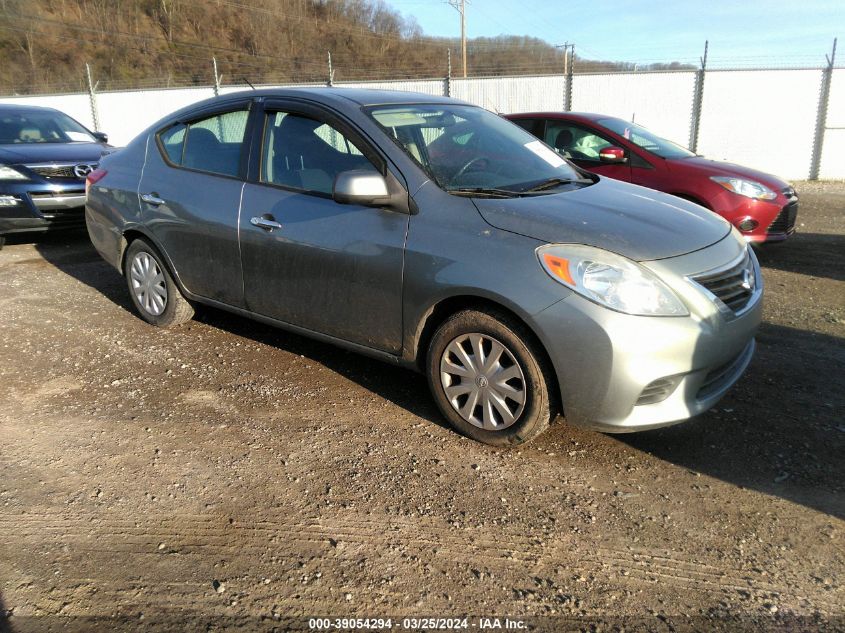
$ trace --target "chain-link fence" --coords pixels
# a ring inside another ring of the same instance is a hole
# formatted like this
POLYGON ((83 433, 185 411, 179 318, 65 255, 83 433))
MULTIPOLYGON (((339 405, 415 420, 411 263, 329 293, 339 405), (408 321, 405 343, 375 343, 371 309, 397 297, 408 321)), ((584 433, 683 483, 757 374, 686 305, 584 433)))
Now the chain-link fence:
MULTIPOLYGON (((511 77, 406 79, 366 82, 333 82, 333 87, 356 87, 397 90, 455 97, 501 113, 571 110, 600 113, 634 121, 665 137, 692 148, 711 158, 728 160, 791 179, 820 178, 845 180, 845 68, 835 68, 832 57, 824 68, 789 69, 706 69, 704 62, 699 70, 573 73, 571 66, 566 74, 511 77)), ((95 76, 87 93, 0 98, 0 102, 50 106, 64 111, 88 126, 107 132, 115 145, 123 145, 142 130, 170 112, 203 99, 249 88, 245 85, 97 92, 95 76)), ((287 84, 324 86, 330 81, 322 84, 287 84)))

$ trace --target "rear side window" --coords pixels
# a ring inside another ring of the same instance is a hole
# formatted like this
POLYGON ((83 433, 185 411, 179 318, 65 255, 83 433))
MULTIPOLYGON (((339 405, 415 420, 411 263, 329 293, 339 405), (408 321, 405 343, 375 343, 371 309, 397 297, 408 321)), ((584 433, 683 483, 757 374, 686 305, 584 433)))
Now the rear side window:
POLYGON ((181 165, 182 161, 182 153, 184 144, 185 132, 187 128, 184 124, 178 124, 163 132, 160 136, 162 146, 169 160, 176 165, 181 165))
POLYGON ((534 136, 539 136, 537 128, 538 128, 538 119, 510 119, 513 123, 521 127, 530 133, 536 135, 534 136))
POLYGON ((216 115, 184 125, 180 123, 162 132, 159 137, 163 149, 169 161, 176 165, 195 170, 230 176, 238 175, 248 116, 246 109, 216 115))

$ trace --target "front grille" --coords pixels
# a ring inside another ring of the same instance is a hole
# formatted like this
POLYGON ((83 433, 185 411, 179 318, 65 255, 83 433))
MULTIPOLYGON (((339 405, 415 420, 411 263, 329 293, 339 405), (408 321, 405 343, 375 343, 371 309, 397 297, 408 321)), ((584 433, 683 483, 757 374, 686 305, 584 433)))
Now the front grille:
POLYGON ((794 232, 798 208, 797 200, 785 205, 767 229, 767 233, 772 234, 790 234, 794 232))
POLYGON ((757 285, 755 267, 747 248, 745 253, 737 263, 725 269, 714 272, 710 272, 691 277, 693 281, 703 287, 734 312, 739 312, 747 305, 753 295, 757 285))
POLYGON ((44 218, 54 224, 78 224, 84 221, 84 205, 65 207, 61 205, 50 205, 49 202, 55 199, 63 197, 71 197, 84 195, 84 189, 77 189, 60 192, 31 192, 29 196, 37 206, 39 200, 49 203, 47 207, 39 207, 39 211, 44 218))
POLYGON ((57 197, 66 196, 81 195, 85 193, 84 187, 79 189, 66 190, 59 192, 32 192, 28 195, 34 199, 39 198, 48 199, 57 197))
POLYGON ((72 179, 78 181, 85 179, 77 176, 74 170, 77 165, 89 166, 92 170, 97 168, 97 163, 75 163, 69 164, 29 165, 26 167, 46 179, 72 179))
POLYGON ((739 376, 741 371, 750 360, 750 358, 754 351, 754 343, 752 340, 748 345, 740 354, 728 362, 708 372, 696 395, 697 400, 704 400, 712 396, 717 394, 730 386, 739 376))

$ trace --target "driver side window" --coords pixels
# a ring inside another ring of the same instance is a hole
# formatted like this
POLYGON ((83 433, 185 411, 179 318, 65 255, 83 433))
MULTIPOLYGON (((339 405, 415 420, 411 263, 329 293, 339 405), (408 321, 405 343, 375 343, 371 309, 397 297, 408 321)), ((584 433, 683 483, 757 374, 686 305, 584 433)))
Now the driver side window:
POLYGON ((547 122, 544 137, 544 141, 561 155, 568 159, 598 162, 601 149, 614 145, 611 141, 579 125, 564 121, 551 120, 547 122))
POLYGON ((373 165, 353 142, 333 126, 318 120, 287 112, 273 112, 267 114, 262 155, 261 182, 331 196, 335 177, 341 172, 360 169, 375 170, 373 165))

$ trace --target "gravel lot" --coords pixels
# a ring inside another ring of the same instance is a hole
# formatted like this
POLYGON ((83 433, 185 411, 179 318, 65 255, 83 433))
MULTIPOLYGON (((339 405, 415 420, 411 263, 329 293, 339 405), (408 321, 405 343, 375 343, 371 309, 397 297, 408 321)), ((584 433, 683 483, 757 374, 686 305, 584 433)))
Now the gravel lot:
POLYGON ((756 357, 744 378, 715 409, 682 426, 634 435, 610 436, 571 428, 561 421, 539 440, 518 450, 495 450, 462 438, 441 422, 421 376, 218 311, 203 310, 196 321, 173 331, 157 330, 133 316, 122 278, 99 259, 84 234, 11 239, 0 260, 0 633, 79 628, 79 630, 262 630, 306 628, 308 616, 513 616, 544 630, 845 630, 845 184, 802 184, 798 234, 785 244, 762 249, 767 305, 756 357))

